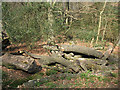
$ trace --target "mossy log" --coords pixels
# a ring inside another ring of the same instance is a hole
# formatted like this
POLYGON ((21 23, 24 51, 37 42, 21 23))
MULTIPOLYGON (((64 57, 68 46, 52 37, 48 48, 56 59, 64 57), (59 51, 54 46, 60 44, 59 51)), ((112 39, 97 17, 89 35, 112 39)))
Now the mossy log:
POLYGON ((29 73, 35 73, 41 70, 42 68, 36 64, 35 60, 32 58, 27 57, 20 55, 14 55, 7 53, 6 54, 2 56, 2 65, 3 65, 9 68, 16 69, 20 69, 29 73))

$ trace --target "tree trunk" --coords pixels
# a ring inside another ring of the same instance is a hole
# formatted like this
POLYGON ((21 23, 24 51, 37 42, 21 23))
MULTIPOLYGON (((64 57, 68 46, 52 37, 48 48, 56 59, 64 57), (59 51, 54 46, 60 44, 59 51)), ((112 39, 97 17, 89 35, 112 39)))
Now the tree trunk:
POLYGON ((100 52, 95 50, 95 49, 87 47, 75 45, 61 45, 61 47, 63 47, 65 52, 73 52, 82 54, 90 56, 92 56, 100 58, 104 55, 100 52))
POLYGON ((99 22, 98 31, 97 35, 96 44, 98 43, 100 31, 101 27, 101 22, 102 24, 101 19, 102 21, 102 15, 106 6, 107 0, 106 0, 103 7, 102 11, 100 13, 99 22))
POLYGON ((54 19, 52 11, 53 6, 54 8, 55 2, 53 2, 50 0, 48 0, 50 5, 50 7, 48 9, 48 17, 49 29, 48 40, 48 44, 52 42, 54 42, 55 37, 54 36, 53 23, 54 25, 54 19))
POLYGON ((7 67, 9 68, 16 69, 20 69, 29 73, 35 73, 41 70, 42 68, 36 64, 35 60, 34 59, 19 55, 14 55, 6 53, 6 54, 2 56, 2 64, 7 67))

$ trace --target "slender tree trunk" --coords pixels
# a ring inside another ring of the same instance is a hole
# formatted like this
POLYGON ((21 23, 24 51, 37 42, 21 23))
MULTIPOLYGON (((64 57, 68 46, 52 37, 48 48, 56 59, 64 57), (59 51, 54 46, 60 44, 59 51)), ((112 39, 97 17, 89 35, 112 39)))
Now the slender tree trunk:
POLYGON ((101 25, 102 21, 101 23, 102 17, 102 15, 106 6, 107 0, 106 0, 103 7, 102 11, 100 13, 99 22, 98 31, 97 35, 96 44, 98 43, 100 31, 101 25))
POLYGON ((106 30, 107 24, 107 20, 105 19, 106 20, 105 27, 103 33, 102 42, 104 39, 106 30))
POLYGON ((49 28, 48 41, 49 43, 54 42, 55 39, 54 34, 53 23, 54 25, 54 17, 52 11, 53 6, 54 7, 56 0, 54 0, 54 2, 51 1, 53 0, 48 0, 48 1, 50 5, 50 7, 48 9, 48 16, 49 28))

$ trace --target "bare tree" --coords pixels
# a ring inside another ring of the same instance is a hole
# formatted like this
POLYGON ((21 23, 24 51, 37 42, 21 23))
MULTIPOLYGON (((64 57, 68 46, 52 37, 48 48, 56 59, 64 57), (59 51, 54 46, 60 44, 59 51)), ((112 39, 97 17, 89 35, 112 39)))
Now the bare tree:
POLYGON ((54 2, 51 1, 53 0, 49 0, 46 2, 49 2, 50 6, 48 9, 48 17, 49 27, 49 31, 50 29, 48 36, 48 44, 54 44, 54 40, 55 36, 54 38, 54 32, 53 27, 54 19, 52 11, 52 9, 54 6, 56 2, 56 0, 54 0, 54 2))
POLYGON ((102 15, 106 6, 107 0, 104 2, 104 5, 102 11, 100 13, 99 20, 98 31, 97 35, 96 44, 98 43, 99 36, 101 28, 101 25, 102 21, 101 23, 102 19, 102 15))

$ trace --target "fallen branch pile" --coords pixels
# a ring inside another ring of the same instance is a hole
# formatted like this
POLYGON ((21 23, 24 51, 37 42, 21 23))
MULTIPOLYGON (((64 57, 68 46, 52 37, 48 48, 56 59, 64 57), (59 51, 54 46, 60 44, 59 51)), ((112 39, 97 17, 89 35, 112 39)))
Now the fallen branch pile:
MULTIPOLYGON (((14 66, 18 68, 28 72, 30 73, 34 73, 39 71, 43 68, 48 68, 53 69, 52 67, 53 65, 55 70, 62 72, 67 71, 78 73, 79 72, 90 70, 94 72, 105 71, 105 70, 110 71, 111 69, 110 63, 109 65, 109 63, 114 61, 115 62, 119 59, 117 58, 112 56, 110 52, 107 52, 111 50, 111 49, 109 50, 104 54, 92 48, 80 46, 74 45, 67 45, 53 46, 45 45, 42 47, 51 51, 49 52, 51 52, 49 56, 43 56, 35 55, 26 51, 24 51, 24 53, 31 57, 27 57, 18 55, 5 54, 2 58, 3 58, 3 65, 8 66, 14 66), (39 64, 39 65, 36 64, 36 60, 39 64), (108 54, 110 55, 106 55, 106 53, 108 54)), ((115 68, 116 67, 111 67, 113 68, 115 68)))

